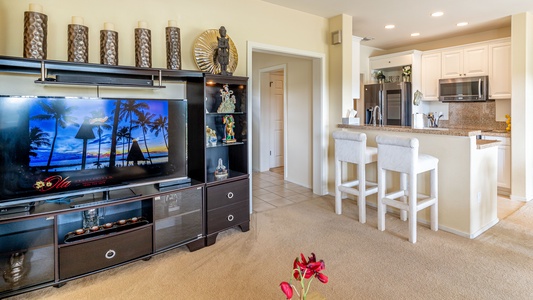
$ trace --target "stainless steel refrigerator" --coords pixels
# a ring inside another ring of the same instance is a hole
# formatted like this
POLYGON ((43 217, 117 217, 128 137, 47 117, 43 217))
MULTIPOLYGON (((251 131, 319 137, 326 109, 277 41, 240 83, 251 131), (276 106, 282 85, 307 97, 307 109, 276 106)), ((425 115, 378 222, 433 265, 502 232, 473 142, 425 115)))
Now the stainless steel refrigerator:
POLYGON ((376 124, 387 125, 411 126, 411 82, 393 82, 395 83, 369 84, 364 86, 365 124, 373 124, 373 117, 376 106, 379 107, 376 116, 376 124), (377 118, 379 114, 381 118, 377 118))

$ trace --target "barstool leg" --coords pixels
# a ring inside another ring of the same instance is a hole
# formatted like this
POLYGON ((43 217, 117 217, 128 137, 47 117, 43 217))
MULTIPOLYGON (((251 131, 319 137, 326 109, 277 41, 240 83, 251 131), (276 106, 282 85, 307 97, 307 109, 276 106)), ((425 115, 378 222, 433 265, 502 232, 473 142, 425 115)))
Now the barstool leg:
MULTIPOLYGON (((403 196, 401 196, 401 201, 405 203, 407 203, 407 196, 408 192, 407 181, 407 174, 405 173, 401 173, 400 176, 400 189, 406 194, 403 196)), ((402 221, 406 221, 407 219, 407 211, 405 210, 400 210, 400 218, 402 221)))
POLYGON ((414 171, 408 176, 410 177, 409 184, 409 194, 408 198, 409 206, 409 241, 412 243, 416 243, 417 235, 417 175, 414 171))
POLYGON ((435 231, 439 230, 438 229, 438 166, 437 166, 430 172, 431 180, 431 193, 430 197, 435 198, 435 202, 431 207, 431 229, 435 231))
POLYGON ((378 230, 383 231, 385 230, 385 222, 386 206, 383 202, 382 200, 385 196, 386 185, 385 178, 386 172, 385 170, 380 168, 379 165, 379 160, 378 162, 377 176, 378 186, 377 202, 378 216, 378 230))
POLYGON ((342 166, 342 162, 339 160, 335 159, 335 207, 335 211, 338 215, 342 214, 342 193, 339 189, 339 188, 341 184, 341 180, 342 172, 341 173, 342 166))
POLYGON ((366 223, 366 185, 365 164, 363 163, 359 163, 358 165, 357 163, 358 177, 358 182, 359 180, 358 188, 359 192, 358 196, 359 218, 360 223, 366 223))

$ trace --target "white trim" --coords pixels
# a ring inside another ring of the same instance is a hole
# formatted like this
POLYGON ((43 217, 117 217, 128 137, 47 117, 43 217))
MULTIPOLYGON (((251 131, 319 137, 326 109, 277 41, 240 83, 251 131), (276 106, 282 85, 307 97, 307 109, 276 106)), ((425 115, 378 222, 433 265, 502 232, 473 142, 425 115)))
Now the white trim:
POLYGON ((528 202, 532 199, 528 199, 527 197, 516 196, 514 195, 510 195, 510 199, 516 201, 524 202, 528 202))
MULTIPOLYGON (((327 172, 328 168, 327 163, 328 135, 329 130, 326 81, 326 57, 324 53, 320 53, 303 50, 271 45, 248 41, 247 44, 247 72, 249 79, 249 84, 253 80, 252 56, 253 52, 260 52, 281 55, 293 55, 299 57, 311 58, 313 66, 313 165, 313 193, 320 195, 327 195, 327 172)), ((253 123, 251 119, 252 115, 249 104, 248 113, 249 118, 248 123, 250 127, 253 123)), ((252 146, 247 149, 250 159, 252 154, 252 146)), ((248 97, 250 98, 252 94, 251 85, 249 85, 248 97)), ((250 174, 252 169, 251 163, 249 163, 249 168, 250 174)), ((251 140, 248 145, 252 145, 251 140)))

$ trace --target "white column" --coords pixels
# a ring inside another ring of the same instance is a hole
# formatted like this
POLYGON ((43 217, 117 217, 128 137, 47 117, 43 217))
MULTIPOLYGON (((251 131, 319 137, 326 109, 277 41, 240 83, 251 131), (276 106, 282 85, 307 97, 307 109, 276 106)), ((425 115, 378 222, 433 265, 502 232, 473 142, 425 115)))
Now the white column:
POLYGON ((523 201, 528 201, 533 199, 533 156, 530 154, 533 153, 533 114, 533 17, 530 13, 526 12, 512 16, 512 31, 511 35, 512 53, 512 89, 511 112, 512 123, 511 136, 512 165, 511 182, 511 199, 523 201))

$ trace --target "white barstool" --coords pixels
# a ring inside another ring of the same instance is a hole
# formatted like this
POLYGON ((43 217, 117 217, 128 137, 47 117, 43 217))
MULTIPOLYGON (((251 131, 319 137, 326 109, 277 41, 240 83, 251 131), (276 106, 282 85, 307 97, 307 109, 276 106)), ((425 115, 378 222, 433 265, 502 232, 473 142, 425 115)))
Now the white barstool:
POLYGON ((378 149, 378 229, 381 231, 385 230, 385 215, 387 210, 387 206, 391 206, 400 209, 401 219, 405 221, 407 213, 409 221, 409 241, 416 244, 417 232, 417 212, 423 209, 431 206, 431 230, 438 231, 438 159, 430 155, 418 153, 419 147, 419 141, 415 138, 409 138, 389 136, 377 136, 376 139, 378 149), (430 195, 419 195, 417 191, 417 174, 430 171, 430 195), (392 171, 401 173, 400 178, 400 190, 386 193, 386 171, 392 171), (409 180, 409 187, 407 187, 407 177, 409 180))
POLYGON ((352 194, 358 197, 359 216, 359 220, 362 224, 366 222, 366 196, 377 193, 377 183, 366 181, 365 165, 377 161, 377 148, 373 147, 366 147, 366 134, 350 131, 336 131, 332 133, 335 140, 335 184, 336 188, 335 197, 335 210, 336 214, 342 214, 342 193, 352 194), (343 163, 350 163, 357 164, 357 173, 358 179, 352 181, 342 182, 342 167, 343 163))

